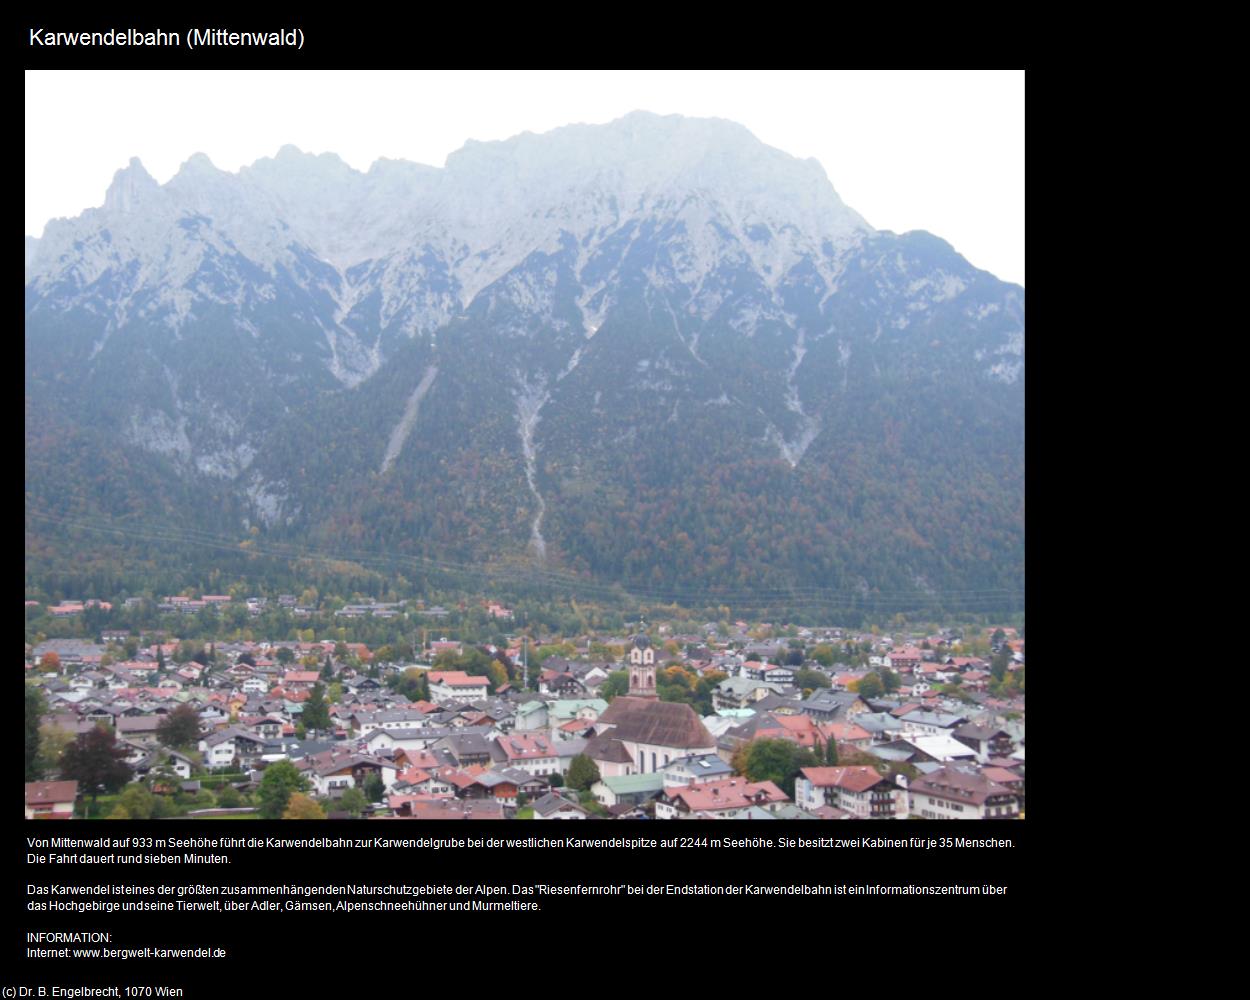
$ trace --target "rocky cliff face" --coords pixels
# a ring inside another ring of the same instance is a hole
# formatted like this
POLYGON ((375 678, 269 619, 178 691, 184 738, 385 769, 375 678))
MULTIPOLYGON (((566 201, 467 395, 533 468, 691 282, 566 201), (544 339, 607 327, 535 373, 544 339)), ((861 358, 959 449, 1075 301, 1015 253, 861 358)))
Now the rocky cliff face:
POLYGON ((47 419, 54 399, 73 399, 55 418, 87 428, 231 499, 233 517, 307 547, 355 539, 367 550, 484 560, 510 555, 600 578, 873 588, 1010 589, 1022 578, 1023 290, 973 268, 936 236, 877 232, 839 199, 820 166, 765 147, 732 122, 635 114, 605 126, 577 126, 464 147, 440 169, 384 160, 360 174, 332 155, 310 156, 290 147, 233 175, 195 155, 166 186, 157 185, 136 160, 117 174, 102 207, 54 224, 26 247, 27 421, 47 419))

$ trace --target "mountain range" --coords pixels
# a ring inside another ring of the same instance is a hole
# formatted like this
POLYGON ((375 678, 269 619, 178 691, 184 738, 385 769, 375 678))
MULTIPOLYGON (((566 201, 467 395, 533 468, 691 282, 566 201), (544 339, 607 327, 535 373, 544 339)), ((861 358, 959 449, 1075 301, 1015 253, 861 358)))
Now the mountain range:
POLYGON ((820 164, 767 147, 734 122, 634 113, 607 125, 575 125, 498 142, 469 142, 440 168, 382 159, 362 174, 332 154, 310 155, 290 147, 231 174, 197 153, 163 186, 136 159, 117 173, 101 207, 52 223, 25 247, 27 580, 82 565, 85 545, 125 561, 163 544, 331 553, 350 559, 434 560, 450 566, 499 566, 675 595, 756 587, 861 596, 881 607, 927 595, 956 607, 1018 602, 1023 589, 1024 290, 973 267, 938 236, 878 231, 841 201, 820 164))

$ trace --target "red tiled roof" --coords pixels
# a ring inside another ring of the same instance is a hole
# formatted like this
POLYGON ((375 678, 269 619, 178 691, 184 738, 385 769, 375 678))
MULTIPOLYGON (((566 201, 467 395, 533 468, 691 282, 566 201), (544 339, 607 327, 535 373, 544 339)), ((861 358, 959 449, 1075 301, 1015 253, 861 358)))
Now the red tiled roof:
POLYGON ((63 802, 73 802, 77 795, 78 781, 50 781, 48 782, 33 782, 25 784, 25 805, 40 805, 63 802))
POLYGON ((816 787, 836 787, 853 792, 863 792, 888 779, 883 778, 874 768, 866 766, 854 766, 850 767, 811 767, 800 769, 803 776, 816 787))
POLYGON ((519 760, 552 757, 556 755, 556 751, 547 738, 540 735, 530 735, 514 732, 508 735, 500 737, 497 742, 509 760, 519 760))
POLYGON ((428 676, 430 683, 440 683, 452 687, 475 687, 488 685, 489 679, 484 676, 471 676, 462 671, 431 671, 428 676))
POLYGON ((834 722, 820 725, 817 728, 823 740, 827 742, 830 736, 839 742, 853 742, 871 739, 871 734, 860 726, 852 722, 834 722))
POLYGON ((671 798, 674 802, 681 799, 691 811, 714 811, 743 808, 753 805, 788 801, 786 796, 777 785, 770 781, 751 783, 742 778, 736 778, 689 786, 673 792, 671 798))

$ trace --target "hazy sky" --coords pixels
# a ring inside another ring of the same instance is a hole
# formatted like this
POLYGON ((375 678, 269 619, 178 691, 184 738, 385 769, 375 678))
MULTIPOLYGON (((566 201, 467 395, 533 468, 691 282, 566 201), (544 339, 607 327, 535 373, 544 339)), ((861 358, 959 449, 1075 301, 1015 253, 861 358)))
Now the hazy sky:
POLYGON ((742 123, 764 142, 799 157, 818 158, 841 198, 877 229, 925 229, 947 240, 972 263, 1008 281, 1024 283, 1024 72, 720 72, 698 71, 594 72, 30 71, 26 72, 26 234, 40 235, 46 220, 100 205, 114 172, 136 155, 162 184, 195 152, 205 152, 219 168, 233 171, 290 143, 312 153, 332 151, 361 171, 382 155, 438 166, 468 139, 504 139, 523 131, 542 132, 573 122, 605 123, 634 110, 727 118, 742 123))

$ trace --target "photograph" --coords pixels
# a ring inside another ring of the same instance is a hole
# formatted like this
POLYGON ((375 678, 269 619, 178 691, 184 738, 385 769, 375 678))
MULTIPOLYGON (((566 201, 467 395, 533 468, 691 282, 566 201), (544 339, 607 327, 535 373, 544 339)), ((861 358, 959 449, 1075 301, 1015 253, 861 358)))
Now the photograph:
MULTIPOLYGON (((87 821, 93 838, 138 820, 150 831, 255 831, 267 821, 326 820, 331 831, 444 829, 421 821, 506 820, 504 837, 533 836, 528 820, 608 820, 596 835, 679 837, 660 820, 749 820, 752 838, 815 820, 892 821, 845 836, 958 837, 915 821, 992 820, 969 846, 1003 846, 1025 828, 1025 71, 392 70, 278 68, 25 69, 24 819, 87 821)), ((71 43, 31 29, 31 51, 71 43)))

